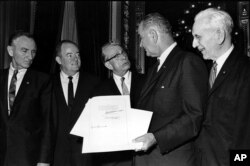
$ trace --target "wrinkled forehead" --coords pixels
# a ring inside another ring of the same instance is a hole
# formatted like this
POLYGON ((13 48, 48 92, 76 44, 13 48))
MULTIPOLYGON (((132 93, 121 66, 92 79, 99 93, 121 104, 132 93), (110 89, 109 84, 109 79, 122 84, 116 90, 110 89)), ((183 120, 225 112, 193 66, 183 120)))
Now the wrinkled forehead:
POLYGON ((26 47, 31 47, 32 49, 36 49, 36 45, 35 41, 31 38, 29 38, 25 36, 21 36, 19 37, 13 41, 13 43, 15 46, 26 47))

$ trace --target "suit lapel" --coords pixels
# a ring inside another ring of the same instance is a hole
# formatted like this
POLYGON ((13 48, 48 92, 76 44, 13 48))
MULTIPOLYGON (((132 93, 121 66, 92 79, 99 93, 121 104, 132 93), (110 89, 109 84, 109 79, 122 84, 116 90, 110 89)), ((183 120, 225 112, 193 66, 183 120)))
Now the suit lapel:
MULTIPOLYGON (((13 104, 13 108, 15 107, 15 105, 23 100, 23 96, 25 95, 26 90, 30 88, 30 86, 32 83, 32 71, 28 69, 25 74, 22 81, 16 96, 13 104)), ((17 112, 16 111, 20 109, 13 109, 12 112, 11 111, 11 116, 13 116, 13 114, 17 114, 17 112)))
POLYGON ((16 102, 17 103, 21 100, 23 95, 25 92, 28 87, 29 89, 29 87, 32 82, 32 72, 29 70, 27 70, 24 76, 18 91, 15 99, 14 104, 14 106, 16 102))
POLYGON ((72 128, 73 126, 80 115, 82 113, 83 109, 89 98, 89 95, 91 94, 88 93, 89 83, 90 85, 88 77, 81 72, 79 74, 79 78, 76 91, 75 98, 73 104, 73 106, 71 112, 71 124, 72 128))
POLYGON ((59 101, 63 101, 64 102, 59 104, 63 104, 65 107, 64 111, 65 110, 69 111, 67 110, 68 108, 65 97, 63 91, 62 85, 61 82, 60 74, 59 72, 56 76, 55 82, 55 86, 54 89, 55 87, 57 94, 58 99, 59 97, 59 101))
POLYGON ((113 94, 122 95, 117 86, 114 80, 114 78, 111 78, 111 83, 112 91, 115 93, 113 94))
POLYGON ((159 71, 155 74, 157 75, 153 75, 154 73, 153 74, 154 68, 157 66, 153 66, 149 72, 148 77, 147 75, 147 80, 142 90, 140 100, 146 96, 148 96, 147 95, 155 85, 158 81, 157 81, 163 74, 166 75, 166 71, 167 72, 171 71, 171 66, 175 64, 174 60, 178 57, 176 55, 179 49, 177 45, 170 53, 166 59, 165 60, 159 71))
POLYGON ((233 68, 235 61, 236 63, 237 54, 235 48, 231 54, 230 54, 228 58, 225 62, 220 71, 216 79, 215 80, 213 87, 209 90, 209 95, 208 93, 209 97, 218 87, 220 87, 223 82, 227 77, 230 73, 233 68))
POLYGON ((1 80, 2 84, 0 88, 1 88, 1 95, 2 93, 1 97, 2 105, 3 110, 2 111, 4 115, 4 116, 7 120, 8 114, 8 100, 7 96, 8 98, 7 92, 8 94, 8 77, 9 69, 4 69, 2 79, 4 80, 1 80))

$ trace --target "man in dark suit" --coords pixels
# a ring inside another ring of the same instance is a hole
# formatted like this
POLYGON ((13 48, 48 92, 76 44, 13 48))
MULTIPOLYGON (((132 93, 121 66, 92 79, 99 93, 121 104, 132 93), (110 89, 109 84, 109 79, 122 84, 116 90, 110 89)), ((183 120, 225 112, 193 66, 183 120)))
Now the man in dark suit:
MULTIPOLYGON (((131 72, 130 69, 131 64, 125 51, 119 43, 110 42, 103 45, 102 50, 102 60, 104 64, 108 69, 112 71, 112 77, 101 82, 94 92, 94 96, 109 95, 130 95, 131 107, 133 107, 137 101, 144 81, 144 76, 135 72, 131 72), (123 85, 122 81, 122 77, 124 77, 124 81, 125 85, 123 85), (123 86, 127 87, 128 93, 126 91, 123 86)), ((124 151, 122 152, 116 152, 100 153, 95 155, 95 165, 106 166, 132 166, 132 151, 124 151)))
POLYGON ((96 77, 83 71, 79 71, 81 66, 81 61, 80 56, 79 49, 77 44, 68 40, 64 40, 59 42, 56 48, 56 60, 60 67, 61 71, 57 74, 55 76, 53 80, 53 110, 55 119, 54 123, 55 129, 55 143, 54 162, 54 166, 84 166, 91 165, 91 156, 81 153, 82 145, 82 137, 79 137, 69 134, 75 123, 83 110, 86 103, 87 102, 92 91, 99 81, 100 80, 96 77))
POLYGON ((210 88, 208 94, 208 98, 206 106, 206 116, 200 133, 196 142, 198 149, 198 165, 203 166, 230 166, 230 155, 229 150, 242 149, 250 149, 250 101, 250 80, 249 59, 232 44, 232 38, 233 20, 227 12, 217 9, 209 8, 197 14, 195 20, 193 27, 193 46, 199 49, 202 53, 204 59, 214 60, 209 79, 210 88))
POLYGON ((194 166, 195 162, 194 153, 193 140, 197 135, 200 129, 203 115, 203 109, 207 94, 207 72, 206 67, 201 58, 198 57, 192 53, 184 51, 179 47, 177 45, 172 36, 171 25, 164 17, 157 13, 153 13, 147 15, 139 24, 138 32, 141 38, 140 45, 145 49, 147 56, 157 57, 159 64, 158 63, 149 70, 146 81, 143 88, 138 102, 137 107, 146 110, 153 111, 153 116, 149 128, 148 133, 137 138, 133 141, 143 143, 142 148, 136 150, 138 152, 134 159, 136 166, 165 166, 169 165, 174 166, 194 166))
POLYGON ((51 83, 50 78, 47 74, 29 69, 36 54, 36 45, 32 36, 27 33, 19 31, 11 36, 8 43, 7 50, 12 59, 11 63, 9 68, 4 70, 0 77, 1 82, 0 87, 2 108, 0 114, 1 125, 0 132, 0 147, 5 147, 3 152, 1 148, 0 159, 5 161, 0 161, 5 166, 35 166, 33 165, 42 166, 48 166, 51 161, 51 124, 50 120, 51 110, 51 83))

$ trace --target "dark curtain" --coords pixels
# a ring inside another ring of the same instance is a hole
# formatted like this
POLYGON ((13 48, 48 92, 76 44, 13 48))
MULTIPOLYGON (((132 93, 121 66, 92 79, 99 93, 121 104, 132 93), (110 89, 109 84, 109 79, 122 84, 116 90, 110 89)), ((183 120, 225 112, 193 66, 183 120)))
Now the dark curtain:
POLYGON ((95 74, 103 78, 108 78, 108 71, 105 67, 101 61, 101 49, 102 45, 108 42, 109 36, 109 5, 108 1, 87 1, 83 2, 77 1, 75 2, 76 14, 76 19, 78 31, 78 38, 79 44, 82 63, 82 67, 81 69, 90 73, 95 74))
POLYGON ((10 59, 6 50, 8 49, 6 49, 8 42, 9 36, 16 30, 20 30, 29 31, 30 21, 30 2, 28 1, 0 1, 0 69, 6 68, 9 66, 10 60, 10 59))
POLYGON ((34 36, 36 40, 37 46, 37 53, 35 58, 31 67, 34 69, 48 73, 54 73, 55 69, 55 62, 54 58, 55 52, 55 48, 57 43, 60 39, 63 15, 64 6, 64 2, 56 1, 38 1, 36 7, 35 21, 34 30, 34 36))

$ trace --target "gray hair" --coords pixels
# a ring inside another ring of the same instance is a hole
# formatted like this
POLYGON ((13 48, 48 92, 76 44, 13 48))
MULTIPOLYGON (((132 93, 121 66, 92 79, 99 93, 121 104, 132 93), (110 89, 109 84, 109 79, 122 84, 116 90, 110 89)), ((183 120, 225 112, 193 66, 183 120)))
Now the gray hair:
POLYGON ((212 26, 213 27, 222 28, 226 33, 231 34, 232 30, 234 26, 234 25, 233 21, 231 17, 227 12, 214 8, 209 8, 201 11, 195 16, 194 21, 196 21, 198 19, 205 18, 208 24, 212 26))
POLYGON ((104 54, 104 50, 109 47, 112 46, 118 46, 122 48, 123 50, 123 48, 119 42, 115 41, 111 41, 107 43, 102 46, 102 52, 101 56, 102 54, 101 59, 104 64, 105 62, 105 56, 107 55, 104 54))
POLYGON ((172 27, 168 20, 161 15, 162 14, 156 13, 151 13, 147 15, 146 15, 144 19, 142 19, 140 23, 142 26, 142 30, 146 29, 152 26, 156 26, 161 33, 165 33, 172 34, 172 27))

